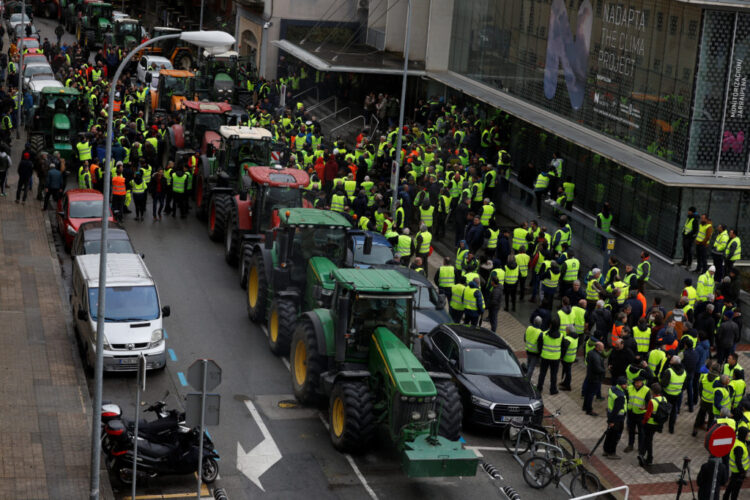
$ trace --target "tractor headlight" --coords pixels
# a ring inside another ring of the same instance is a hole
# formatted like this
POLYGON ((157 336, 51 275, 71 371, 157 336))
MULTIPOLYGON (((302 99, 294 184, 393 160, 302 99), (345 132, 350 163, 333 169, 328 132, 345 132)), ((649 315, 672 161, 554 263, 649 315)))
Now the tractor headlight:
POLYGON ((149 346, 150 348, 157 347, 159 343, 163 340, 164 337, 163 333, 163 329, 159 328, 160 329, 156 329, 152 332, 151 339, 149 346))
POLYGON ((492 404, 492 402, 488 400, 476 396, 472 396, 471 399, 472 403, 475 405, 486 408, 490 408, 492 404))
POLYGON ((416 401, 416 397, 409 397, 408 400, 409 403, 415 403, 416 401))
POLYGON ((435 411, 433 410, 428 410, 427 414, 427 418, 430 420, 434 420, 436 417, 437 416, 435 411))
POLYGON ((403 394, 400 398, 400 399, 402 402, 406 402, 408 399, 408 397, 404 395, 403 394))
POLYGON ((411 413, 411 416, 412 420, 417 421, 421 419, 421 415, 419 412, 415 411, 411 413))

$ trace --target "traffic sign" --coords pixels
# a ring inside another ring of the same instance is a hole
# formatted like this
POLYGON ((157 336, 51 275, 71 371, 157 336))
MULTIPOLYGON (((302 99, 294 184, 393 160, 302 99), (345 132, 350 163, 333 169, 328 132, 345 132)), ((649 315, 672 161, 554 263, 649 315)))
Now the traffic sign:
POLYGON ((705 437, 704 445, 711 455, 718 458, 723 457, 729 454, 734 444, 736 436, 735 431, 729 426, 724 424, 720 425, 716 424, 710 428, 705 437))
POLYGON ((221 368, 212 360, 206 360, 206 388, 203 387, 203 360, 199 359, 194 362, 189 368, 187 374, 187 380, 194 389, 198 391, 213 391, 221 382, 221 368))
MULTIPOLYGON (((201 426, 202 393, 188 393, 186 400, 186 424, 190 427, 201 426)), ((214 426, 219 425, 220 403, 220 394, 205 394, 205 410, 203 426, 214 426)))

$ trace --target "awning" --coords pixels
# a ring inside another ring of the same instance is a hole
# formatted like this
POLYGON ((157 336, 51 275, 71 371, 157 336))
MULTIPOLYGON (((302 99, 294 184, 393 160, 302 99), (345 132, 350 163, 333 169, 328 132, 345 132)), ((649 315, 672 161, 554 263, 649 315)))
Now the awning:
MULTIPOLYGON (((320 71, 386 75, 403 75, 403 59, 400 57, 400 69, 398 59, 389 54, 376 51, 369 53, 346 53, 340 54, 328 48, 319 53, 302 47, 287 40, 273 40, 271 44, 320 71)), ((408 72, 409 76, 423 76, 427 73, 421 68, 411 67, 408 72)), ((422 66, 422 62, 410 62, 410 66, 422 66)))
POLYGON ((712 172, 689 171, 686 173, 678 167, 640 150, 631 147, 612 138, 532 104, 454 72, 427 72, 427 76, 443 84, 473 97, 494 107, 500 108, 510 114, 548 132, 594 152, 618 164, 631 169, 664 185, 678 187, 686 187, 738 189, 750 189, 750 178, 740 173, 727 172, 716 175, 712 172))

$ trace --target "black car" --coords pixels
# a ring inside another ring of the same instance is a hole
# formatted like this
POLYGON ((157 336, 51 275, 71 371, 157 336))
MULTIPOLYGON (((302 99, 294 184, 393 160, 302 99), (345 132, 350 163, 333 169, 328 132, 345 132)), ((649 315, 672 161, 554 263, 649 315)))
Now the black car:
POLYGON ((422 274, 405 267, 395 267, 394 265, 393 269, 404 275, 417 290, 415 297, 415 302, 414 306, 417 332, 421 334, 427 334, 437 326, 444 323, 450 323, 452 320, 445 307, 447 302, 445 295, 438 292, 437 288, 422 274))
POLYGON ((487 329, 452 323, 446 323, 438 326, 423 338, 422 355, 430 370, 449 372, 453 376, 461 394, 466 422, 489 427, 501 427, 512 421, 531 421, 540 424, 543 413, 543 402, 540 394, 524 375, 524 371, 509 345, 496 334, 487 329))
MULTIPOLYGON (((75 237, 71 246, 71 255, 74 257, 78 255, 91 254, 96 254, 100 253, 101 245, 101 220, 82 223, 75 237)), ((135 253, 127 232, 121 225, 110 222, 108 227, 107 236, 109 253, 135 253)))

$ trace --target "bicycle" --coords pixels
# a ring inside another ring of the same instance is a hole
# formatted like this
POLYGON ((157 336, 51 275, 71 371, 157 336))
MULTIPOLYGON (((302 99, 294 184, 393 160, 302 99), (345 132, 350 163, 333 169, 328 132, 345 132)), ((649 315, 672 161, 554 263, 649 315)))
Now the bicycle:
MULTIPOLYGON (((539 442, 547 444, 559 450, 561 455, 568 458, 574 458, 576 454, 576 450, 573 444, 568 438, 561 434, 555 422, 548 426, 538 424, 510 422, 506 427, 503 438, 504 444, 507 450, 518 457, 528 452, 534 444, 539 442)), ((546 415, 542 418, 556 418, 562 413, 559 409, 551 415, 546 415)), ((545 448, 545 452, 549 453, 550 448, 545 448)), ((519 463, 523 462, 519 459, 519 463)))
POLYGON ((583 495, 596 492, 601 490, 601 484, 598 477, 583 467, 583 457, 566 457, 556 452, 549 457, 533 456, 526 460, 522 469, 525 482, 534 489, 543 489, 554 480, 556 487, 560 487, 573 497, 577 497, 583 495), (562 477, 573 473, 569 488, 562 483, 562 477))

